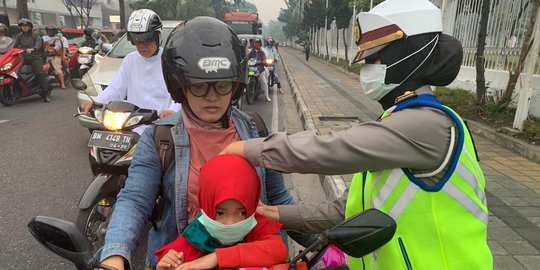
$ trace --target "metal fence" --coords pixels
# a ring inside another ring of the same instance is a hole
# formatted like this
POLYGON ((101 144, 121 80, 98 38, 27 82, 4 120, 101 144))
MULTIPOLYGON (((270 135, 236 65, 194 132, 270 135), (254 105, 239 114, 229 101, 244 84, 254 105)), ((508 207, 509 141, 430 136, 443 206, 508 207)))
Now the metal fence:
MULTIPOLYGON (((511 70, 516 66, 527 26, 529 13, 533 0, 491 0, 485 51, 485 68, 495 70, 511 70)), ((475 67, 479 24, 481 11, 482 0, 455 0, 437 1, 433 0, 438 6, 441 1, 446 6, 442 7, 445 32, 455 37, 461 41, 464 49, 463 66, 475 67)), ((330 30, 325 31, 324 27, 311 30, 310 34, 314 50, 319 49, 319 53, 326 55, 326 47, 325 34, 328 40, 328 53, 331 58, 338 58, 345 59, 345 46, 343 40, 344 33, 348 51, 348 61, 352 61, 356 52, 356 48, 352 35, 353 17, 351 17, 351 23, 345 30, 337 29, 335 21, 329 20, 330 30), (339 41, 336 40, 339 30, 339 41)), ((534 74, 540 75, 540 63, 535 66, 534 74)))

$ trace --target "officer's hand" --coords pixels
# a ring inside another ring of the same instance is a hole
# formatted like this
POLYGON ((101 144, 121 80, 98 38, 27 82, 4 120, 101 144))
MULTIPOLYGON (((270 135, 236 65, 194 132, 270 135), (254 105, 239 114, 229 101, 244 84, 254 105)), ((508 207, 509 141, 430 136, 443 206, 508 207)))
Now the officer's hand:
POLYGON ((176 113, 175 111, 171 110, 164 110, 159 114, 159 118, 165 118, 172 115, 176 113))
POLYGON ((85 101, 82 105, 83 111, 84 114, 88 114, 90 110, 93 106, 93 101, 89 100, 85 101))

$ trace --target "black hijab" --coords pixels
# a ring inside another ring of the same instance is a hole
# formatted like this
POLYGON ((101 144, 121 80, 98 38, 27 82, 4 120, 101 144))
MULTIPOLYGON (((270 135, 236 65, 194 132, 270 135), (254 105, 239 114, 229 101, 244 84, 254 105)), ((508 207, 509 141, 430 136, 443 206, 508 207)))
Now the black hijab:
POLYGON ((379 102, 385 110, 393 106, 396 98, 400 96, 406 91, 415 90, 424 85, 445 86, 449 84, 455 79, 459 72, 462 63, 463 51, 461 44, 458 40, 448 35, 437 33, 428 33, 426 34, 416 35, 392 42, 384 48, 378 53, 382 64, 389 66, 417 51, 434 39, 436 35, 440 35, 438 41, 435 45, 431 44, 424 48, 419 52, 405 60, 386 70, 385 84, 393 83, 397 84, 402 82, 406 77, 426 59, 426 61, 404 82, 382 98, 379 102), (428 53, 433 49, 431 55, 428 53))

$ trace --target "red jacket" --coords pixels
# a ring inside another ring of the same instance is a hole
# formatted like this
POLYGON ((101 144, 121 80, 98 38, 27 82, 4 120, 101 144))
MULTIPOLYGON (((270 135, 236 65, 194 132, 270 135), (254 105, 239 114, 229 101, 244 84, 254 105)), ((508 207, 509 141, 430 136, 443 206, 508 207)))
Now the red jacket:
MULTIPOLYGON (((257 221, 257 225, 245 238, 246 242, 227 247, 219 248, 215 250, 218 260, 219 268, 258 267, 269 267, 286 261, 288 256, 287 252, 287 248, 282 239, 277 233, 282 225, 269 220, 265 217, 255 212, 255 218, 257 221)), ((178 252, 183 252, 185 262, 193 261, 207 254, 198 250, 189 243, 184 237, 180 236, 174 241, 163 247, 154 253, 160 261, 172 248, 178 252)))

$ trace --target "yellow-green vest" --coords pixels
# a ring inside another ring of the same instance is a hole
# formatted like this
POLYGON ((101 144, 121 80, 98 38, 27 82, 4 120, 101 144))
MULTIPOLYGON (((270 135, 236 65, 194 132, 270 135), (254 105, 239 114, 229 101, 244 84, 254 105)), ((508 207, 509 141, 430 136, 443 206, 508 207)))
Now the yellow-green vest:
POLYGON ((450 109, 432 101, 419 104, 414 101, 404 107, 421 106, 428 106, 442 109, 454 119, 456 128, 460 127, 463 138, 461 153, 453 153, 456 163, 454 171, 448 173, 449 177, 439 191, 426 191, 423 186, 408 169, 392 169, 359 173, 354 176, 350 188, 346 206, 346 218, 370 208, 376 208, 388 214, 397 221, 397 230, 392 240, 376 251, 361 258, 350 258, 351 270, 374 269, 378 270, 415 269, 454 269, 458 270, 467 269, 479 270, 486 269, 493 269, 493 259, 487 241, 488 212, 485 194, 485 179, 477 159, 472 139, 461 118, 450 109))

